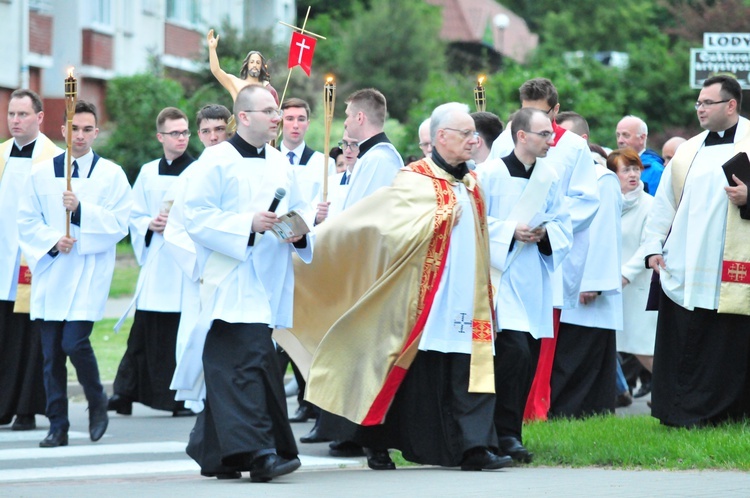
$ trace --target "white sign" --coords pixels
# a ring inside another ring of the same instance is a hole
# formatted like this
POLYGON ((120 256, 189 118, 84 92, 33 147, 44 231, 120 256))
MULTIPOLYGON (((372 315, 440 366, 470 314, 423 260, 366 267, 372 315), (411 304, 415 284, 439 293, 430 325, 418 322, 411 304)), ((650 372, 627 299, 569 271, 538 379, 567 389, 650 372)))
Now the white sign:
POLYGON ((726 75, 731 76, 738 80, 743 90, 750 90, 750 51, 735 51, 707 50, 691 48, 690 67, 690 78, 691 88, 698 89, 702 88, 703 83, 707 78, 718 75, 726 75))
POLYGON ((703 47, 705 50, 718 51, 737 51, 750 50, 750 33, 704 33, 703 42, 703 47))

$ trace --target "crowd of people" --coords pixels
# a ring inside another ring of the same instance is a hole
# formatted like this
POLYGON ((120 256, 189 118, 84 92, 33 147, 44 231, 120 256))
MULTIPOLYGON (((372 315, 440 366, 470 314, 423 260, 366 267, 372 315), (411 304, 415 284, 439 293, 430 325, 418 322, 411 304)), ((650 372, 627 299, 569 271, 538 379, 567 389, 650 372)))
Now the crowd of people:
POLYGON ((504 125, 496 115, 453 102, 439 105, 415 132, 424 156, 406 164, 383 130, 387 114, 386 97, 373 87, 356 91, 346 99, 345 132, 327 156, 305 144, 312 109, 302 98, 279 100, 264 76, 262 55, 250 52, 240 79, 222 72, 215 54, 218 38, 208 33, 212 70, 234 98, 233 110, 209 103, 197 112, 195 127, 205 149, 196 160, 187 153, 191 121, 183 110, 168 106, 155 116, 155 131, 164 155, 142 166, 132 189, 119 166, 93 152, 98 116, 94 105, 78 100, 70 127, 61 122, 62 138, 72 133, 72 147, 65 152, 39 131, 44 117, 40 96, 25 88, 11 94, 7 117, 12 138, 0 146, 0 206, 18 215, 0 218, 0 356, 2 360, 0 422, 20 431, 36 428, 35 414, 46 414, 50 428, 40 447, 68 445, 66 358, 70 358, 88 401, 90 439, 97 442, 108 428, 108 411, 130 416, 135 402, 179 416, 198 414, 186 448, 205 476, 266 482, 301 467, 290 423, 316 420, 302 443, 329 441, 332 456, 365 455, 372 470, 396 469, 388 450, 399 449, 410 462, 473 470, 492 470, 533 461, 523 439, 524 420, 613 413, 623 384, 618 381, 618 352, 633 355, 653 376, 652 415, 668 426, 695 427, 750 416, 750 262, 747 187, 738 176, 725 176, 722 166, 736 154, 750 151, 750 123, 739 114, 742 96, 739 82, 723 75, 706 79, 695 106, 702 133, 687 140, 676 137, 666 142, 661 155, 647 147, 648 125, 637 116, 626 116, 617 124, 615 151, 590 143, 586 117, 560 109, 560 99, 551 80, 536 77, 519 87, 520 108, 504 125), (110 397, 105 393, 89 338, 95 321, 101 319, 114 268, 116 244, 129 233, 140 271, 133 302, 135 317, 110 397), (299 389, 297 413, 287 413, 283 378, 290 363, 299 389), (290 230, 287 219, 303 219, 290 230))

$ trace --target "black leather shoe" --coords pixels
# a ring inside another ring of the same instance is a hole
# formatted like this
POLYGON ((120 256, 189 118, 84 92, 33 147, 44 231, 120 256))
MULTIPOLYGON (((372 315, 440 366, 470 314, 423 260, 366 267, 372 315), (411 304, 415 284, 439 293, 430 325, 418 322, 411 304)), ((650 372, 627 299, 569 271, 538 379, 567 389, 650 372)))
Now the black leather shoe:
POLYGON ((132 402, 124 397, 119 395, 115 393, 109 399, 107 407, 107 411, 114 411, 119 414, 124 415, 132 415, 132 402))
POLYGON ((208 473, 208 472, 201 471, 201 475, 205 477, 214 477, 219 480, 223 480, 240 479, 241 477, 241 472, 238 471, 230 472, 208 473))
POLYGON ((102 438, 108 426, 109 419, 107 414, 108 402, 106 394, 102 393, 101 400, 97 403, 89 405, 89 427, 90 439, 95 442, 102 438))
POLYGON ((652 386, 651 382, 645 382, 647 383, 642 383, 639 389, 633 394, 633 398, 640 398, 645 396, 651 393, 652 387, 652 386))
POLYGON ((368 449, 367 454, 368 454, 367 461, 368 467, 373 470, 395 470, 396 468, 395 464, 392 460, 387 450, 376 450, 368 449))
POLYGON ((35 416, 33 415, 17 415, 11 429, 14 431, 23 431, 32 430, 36 429, 35 416))
POLYGON ((498 455, 507 455, 514 461, 521 463, 531 463, 533 459, 533 454, 528 451, 521 443, 518 439, 512 436, 506 436, 498 439, 499 447, 498 455))
POLYGON ((182 406, 181 408, 177 408, 172 411, 172 417, 179 417, 196 416, 197 414, 191 410, 182 406))
POLYGON ((300 438, 300 442, 306 444, 311 443, 327 442, 331 440, 320 435, 319 436, 318 428, 317 424, 309 433, 301 437, 300 438))
POLYGON ((629 391, 624 391, 624 392, 616 396, 615 404, 616 408, 626 407, 631 405, 633 402, 633 397, 629 391))
POLYGON ((251 463, 250 476, 252 482, 268 482, 273 478, 288 474, 298 469, 301 464, 300 460, 296 457, 290 460, 281 457, 275 454, 268 454, 257 458, 251 463))
POLYGON ((68 446, 68 436, 67 431, 56 431, 54 432, 50 431, 47 435, 39 444, 40 447, 46 448, 64 446, 68 446))
POLYGON ((511 465, 513 460, 510 456, 503 456, 495 455, 485 448, 477 448, 473 450, 467 451, 461 464, 461 471, 470 471, 493 470, 500 469, 511 465))
POLYGON ((315 411, 313 407, 307 404, 301 404, 293 416, 289 418, 289 423, 301 423, 305 422, 309 419, 315 419, 316 415, 315 411))
POLYGON ((365 456, 365 453, 361 445, 358 444, 351 441, 332 441, 329 446, 329 455, 336 457, 358 457, 365 456))

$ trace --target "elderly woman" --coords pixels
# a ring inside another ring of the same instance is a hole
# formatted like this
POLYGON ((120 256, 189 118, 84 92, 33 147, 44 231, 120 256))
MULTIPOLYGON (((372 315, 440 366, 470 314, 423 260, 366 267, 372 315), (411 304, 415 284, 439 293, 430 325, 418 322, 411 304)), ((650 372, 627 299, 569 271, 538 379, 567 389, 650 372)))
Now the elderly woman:
POLYGON ((607 157, 607 167, 619 176, 623 198, 622 221, 622 271, 624 328, 617 331, 617 351, 634 354, 647 370, 652 371, 657 318, 657 311, 645 311, 650 284, 652 270, 647 269, 644 264, 645 255, 641 248, 644 229, 653 198, 644 191, 644 185, 640 178, 644 168, 637 152, 629 148, 614 151, 607 157))

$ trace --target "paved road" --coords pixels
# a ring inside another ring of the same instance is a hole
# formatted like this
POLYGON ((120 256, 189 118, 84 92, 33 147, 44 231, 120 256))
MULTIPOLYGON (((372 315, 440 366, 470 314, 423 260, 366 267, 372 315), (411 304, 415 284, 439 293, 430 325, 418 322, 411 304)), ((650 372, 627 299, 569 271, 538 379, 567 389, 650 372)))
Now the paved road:
MULTIPOLYGON (((131 417, 113 415, 106 435, 99 443, 88 441, 86 403, 74 400, 71 404, 71 438, 69 447, 49 449, 38 448, 38 441, 45 436, 47 424, 43 417, 37 416, 38 430, 27 432, 11 432, 7 426, 0 428, 0 497, 39 497, 62 496, 91 497, 210 496, 243 496, 249 494, 278 497, 322 496, 341 497, 394 496, 480 496, 577 497, 586 496, 609 497, 745 497, 750 496, 750 475, 737 472, 666 472, 524 467, 477 473, 429 467, 402 468, 389 472, 377 472, 367 469, 363 458, 329 458, 326 443, 300 445, 302 469, 267 484, 250 483, 247 478, 237 481, 221 481, 200 477, 198 467, 184 452, 186 440, 194 422, 193 417, 173 418, 166 413, 152 410, 137 404, 131 417)), ((296 436, 304 435, 311 427, 311 423, 293 425, 296 436)), ((636 408, 646 404, 638 401, 636 408)))
MULTIPOLYGON (((43 450, 37 443, 45 436, 48 425, 45 418, 37 415, 38 431, 12 432, 8 426, 0 427, 0 497, 137 497, 165 496, 202 497, 259 495, 277 497, 461 496, 588 497, 750 497, 750 475, 738 472, 675 472, 521 467, 481 473, 429 467, 400 468, 395 471, 379 472, 368 470, 364 458, 330 458, 327 454, 327 443, 299 445, 302 463, 301 470, 266 484, 250 483, 248 478, 236 481, 222 481, 200 477, 198 466, 184 453, 185 445, 195 418, 172 418, 168 413, 151 410, 136 403, 132 417, 112 415, 108 432, 99 443, 91 443, 88 438, 86 405, 79 394, 70 404, 71 425, 70 446, 43 450)), ((618 410, 618 416, 648 412, 645 399, 640 399, 627 409, 618 410)), ((312 423, 292 424, 297 437, 309 432, 312 423)), ((114 305, 112 313, 118 316, 127 299, 114 305)), ((291 412, 296 407, 293 398, 289 398, 291 412)))

